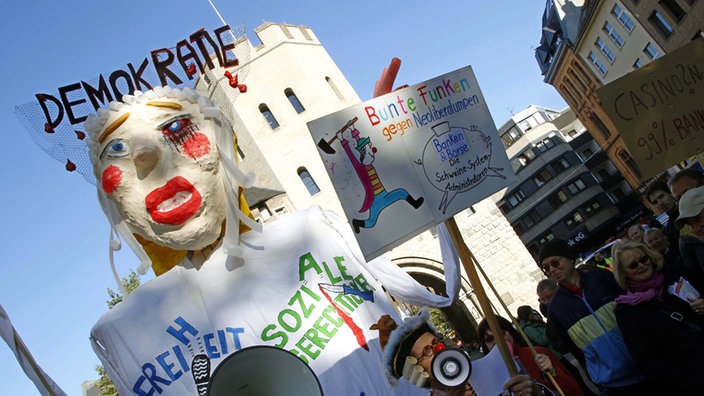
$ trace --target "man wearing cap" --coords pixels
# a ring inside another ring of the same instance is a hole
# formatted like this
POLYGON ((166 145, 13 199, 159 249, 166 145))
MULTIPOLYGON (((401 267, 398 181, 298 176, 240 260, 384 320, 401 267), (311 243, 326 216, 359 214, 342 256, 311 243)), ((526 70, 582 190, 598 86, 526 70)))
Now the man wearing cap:
POLYGON ((700 240, 704 238, 704 217, 701 212, 704 208, 704 186, 689 189, 680 197, 680 212, 675 224, 680 229, 688 225, 695 236, 682 236, 680 239, 680 248, 685 269, 691 272, 695 272, 696 278, 704 278, 704 243, 700 240))
POLYGON ((611 271, 597 270, 583 273, 575 268, 576 254, 564 240, 554 239, 543 245, 539 255, 539 265, 546 275, 558 282, 559 288, 553 297, 548 308, 548 319, 562 341, 564 347, 576 357, 587 368, 593 382, 606 389, 610 395, 648 394, 641 383, 643 378, 630 358, 620 335, 613 312, 616 304, 613 299, 624 292, 616 282, 611 271), (619 342, 624 346, 624 352, 619 351, 610 341, 619 342), (616 367, 610 367, 610 363, 618 363, 616 367))

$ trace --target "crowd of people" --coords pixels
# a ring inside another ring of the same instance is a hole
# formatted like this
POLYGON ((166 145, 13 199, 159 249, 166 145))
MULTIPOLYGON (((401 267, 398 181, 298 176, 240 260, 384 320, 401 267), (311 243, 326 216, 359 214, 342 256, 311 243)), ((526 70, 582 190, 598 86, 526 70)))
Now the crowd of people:
POLYGON ((517 313, 520 326, 531 343, 551 350, 579 385, 581 394, 568 391, 563 394, 608 395, 683 394, 704 394, 704 297, 704 200, 704 174, 695 169, 685 169, 676 174, 666 182, 655 182, 647 188, 644 197, 651 205, 670 216, 666 226, 652 223, 646 228, 637 223, 626 230, 626 237, 617 240, 611 247, 611 256, 608 264, 602 255, 596 259, 601 264, 577 267, 577 254, 565 241, 555 238, 541 247, 538 264, 547 277, 539 283, 536 290, 541 311, 547 322, 529 307, 520 307, 517 313))
MULTIPOLYGON (((643 195, 652 206, 670 215, 666 225, 652 223, 645 227, 638 223, 623 230, 625 236, 612 241, 588 263, 581 262, 576 251, 563 239, 552 239, 541 247, 537 263, 546 277, 537 284, 538 310, 526 305, 518 307, 515 318, 496 317, 504 340, 520 371, 503 386, 513 395, 618 396, 623 395, 704 394, 704 272, 704 174, 695 169, 685 169, 676 174, 667 182, 654 182, 643 195)), ((438 343, 438 333, 422 319, 414 318, 400 326, 395 343, 408 346, 391 348, 395 354, 388 354, 392 362, 400 362, 401 352, 410 350, 419 363, 428 366, 438 343)), ((487 354, 498 341, 485 318, 477 325, 477 340, 470 343, 472 360, 487 354)), ((452 389, 444 389, 436 384, 431 376, 432 395, 474 395, 469 384, 452 389)), ((399 378, 402 367, 398 364, 391 376, 399 378)))

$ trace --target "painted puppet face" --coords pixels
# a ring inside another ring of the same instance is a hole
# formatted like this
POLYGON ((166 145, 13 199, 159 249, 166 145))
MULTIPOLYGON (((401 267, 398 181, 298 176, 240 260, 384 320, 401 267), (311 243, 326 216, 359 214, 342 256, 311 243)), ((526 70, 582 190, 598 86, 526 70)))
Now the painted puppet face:
POLYGON ((133 232, 159 245, 175 249, 190 250, 203 248, 218 238, 224 218, 226 201, 223 184, 220 177, 219 159, 212 122, 204 118, 196 104, 174 99, 160 99, 154 101, 125 106, 110 116, 100 136, 98 148, 99 159, 96 166, 102 188, 110 199, 115 202, 123 218, 133 232))

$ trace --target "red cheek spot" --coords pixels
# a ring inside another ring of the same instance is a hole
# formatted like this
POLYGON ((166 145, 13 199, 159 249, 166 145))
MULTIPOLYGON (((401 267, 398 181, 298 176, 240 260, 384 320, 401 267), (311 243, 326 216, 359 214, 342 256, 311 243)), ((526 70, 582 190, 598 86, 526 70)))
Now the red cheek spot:
POLYGON ((199 132, 195 132, 185 140, 182 144, 182 148, 186 155, 190 156, 194 159, 201 157, 209 153, 210 149, 210 142, 207 136, 199 132))
POLYGON ((373 154, 377 153, 377 148, 375 147, 372 148, 372 153, 375 153, 373 154))
POLYGON ((102 186, 104 191, 108 194, 112 194, 121 182, 122 170, 116 166, 110 164, 105 170, 102 175, 102 186))

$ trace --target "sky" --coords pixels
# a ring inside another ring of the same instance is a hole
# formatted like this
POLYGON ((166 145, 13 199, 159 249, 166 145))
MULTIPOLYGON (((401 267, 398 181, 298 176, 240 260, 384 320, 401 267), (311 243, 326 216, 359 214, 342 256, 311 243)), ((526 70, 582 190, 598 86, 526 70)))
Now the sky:
MULTIPOLYGON (((203 27, 210 32, 223 25, 207 0, 98 0, 5 0, 0 3, 1 71, 5 93, 0 96, 0 116, 8 122, 3 131, 9 139, 0 158, 0 212, 2 220, 0 235, 6 254, 0 265, 0 302, 38 363, 68 395, 81 395, 81 382, 98 378, 93 367, 100 362, 89 346, 89 329, 107 309, 107 288, 117 289, 108 264, 109 225, 97 203, 95 187, 44 153, 31 139, 14 114, 15 106, 33 101, 35 93, 54 93, 61 86, 95 78, 148 56, 151 50, 171 46, 203 27)), ((362 1, 348 2, 308 0, 301 2, 262 0, 248 2, 212 0, 229 25, 244 25, 249 38, 256 43, 255 28, 265 22, 287 23, 311 28, 363 101, 371 98, 375 81, 394 56, 403 60, 396 83, 415 84, 471 64, 495 122, 500 126, 514 114, 533 104, 561 110, 567 106, 554 88, 544 83, 532 51, 539 43, 545 0, 384 1, 362 1)), ((11 395, 37 395, 34 385, 24 375, 8 347, 0 344, 0 393, 11 395)), ((117 270, 123 276, 137 265, 132 253, 126 248, 116 256, 117 270)))

